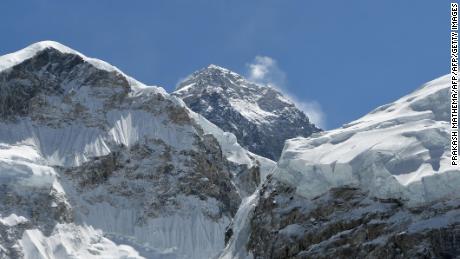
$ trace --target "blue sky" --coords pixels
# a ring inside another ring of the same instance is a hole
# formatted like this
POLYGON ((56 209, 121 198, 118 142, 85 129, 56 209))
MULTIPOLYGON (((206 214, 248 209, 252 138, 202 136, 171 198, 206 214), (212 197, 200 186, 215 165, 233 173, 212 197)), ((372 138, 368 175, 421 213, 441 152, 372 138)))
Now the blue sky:
POLYGON ((267 69, 261 81, 275 82, 307 110, 318 113, 327 129, 338 127, 365 114, 377 106, 384 104, 412 91, 423 83, 449 72, 449 1, 354 0, 350 1, 274 1, 175 0, 161 1, 118 1, 114 0, 80 1, 37 0, 33 1, 3 0, 0 4, 0 30, 1 34, 0 55, 12 52, 39 40, 55 40, 86 54, 109 62, 146 84, 159 85, 171 92, 179 80, 194 71, 211 64, 217 64, 253 78, 255 65, 267 69))

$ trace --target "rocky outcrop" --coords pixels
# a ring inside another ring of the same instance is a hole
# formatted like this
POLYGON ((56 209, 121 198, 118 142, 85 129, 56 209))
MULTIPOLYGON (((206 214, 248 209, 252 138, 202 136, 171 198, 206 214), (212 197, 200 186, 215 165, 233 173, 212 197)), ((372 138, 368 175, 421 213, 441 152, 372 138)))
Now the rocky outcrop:
POLYGON ((416 207, 407 207, 403 201, 396 199, 386 199, 370 198, 366 192, 354 187, 345 187, 334 188, 322 195, 311 200, 298 196, 293 188, 270 179, 260 191, 260 199, 250 223, 252 230, 247 248, 257 258, 456 258, 460 253, 460 200, 451 200, 441 201, 416 207))
POLYGON ((23 250, 18 246, 17 241, 21 239, 25 231, 33 229, 38 229, 46 235, 50 235, 57 224, 65 223, 69 223, 73 221, 73 214, 72 209, 66 198, 53 188, 49 189, 36 188, 32 189, 14 189, 7 185, 3 184, 0 187, 0 209, 1 215, 5 218, 0 218, 0 258, 23 258, 24 254, 23 250))
POLYGON ((111 153, 105 156, 93 158, 80 166, 69 168, 61 168, 64 175, 79 183, 78 190, 81 194, 91 192, 93 188, 105 189, 110 196, 111 201, 115 196, 132 199, 141 204, 134 207, 149 208, 139 215, 138 221, 142 221, 146 217, 156 217, 166 214, 170 214, 181 208, 179 196, 194 196, 204 201, 212 197, 218 201, 220 210, 211 215, 206 211, 207 215, 213 218, 220 218, 224 215, 230 218, 235 214, 241 200, 239 193, 232 181, 233 175, 228 171, 226 158, 222 156, 220 147, 212 135, 204 135, 203 139, 197 138, 196 142, 199 148, 195 150, 186 150, 178 151, 160 139, 147 140, 143 143, 137 143, 129 148, 121 146, 113 149, 111 153), (142 180, 146 184, 141 184, 142 180))

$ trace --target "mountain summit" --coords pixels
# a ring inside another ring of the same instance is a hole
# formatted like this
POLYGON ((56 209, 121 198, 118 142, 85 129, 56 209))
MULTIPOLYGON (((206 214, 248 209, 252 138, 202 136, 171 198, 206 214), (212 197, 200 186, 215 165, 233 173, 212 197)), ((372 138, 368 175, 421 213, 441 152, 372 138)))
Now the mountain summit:
POLYGON ((240 75, 227 69, 214 65, 209 66, 192 74, 178 85, 177 89, 173 94, 183 99, 189 108, 202 115, 225 131, 235 134, 239 143, 250 151, 262 156, 275 160, 279 159, 285 140, 295 137, 309 137, 312 133, 320 131, 301 110, 296 107, 294 103, 284 96, 277 90, 271 87, 261 86, 247 80, 240 75))
POLYGON ((188 109, 180 99, 169 95, 161 87, 147 86, 129 77, 116 68, 100 60, 89 58, 56 42, 46 41, 37 43, 17 52, 0 57, 0 258, 209 258, 218 254, 225 245, 225 230, 243 198, 252 192, 273 166, 274 162, 251 153, 239 146, 234 135, 223 131, 199 115, 188 109))

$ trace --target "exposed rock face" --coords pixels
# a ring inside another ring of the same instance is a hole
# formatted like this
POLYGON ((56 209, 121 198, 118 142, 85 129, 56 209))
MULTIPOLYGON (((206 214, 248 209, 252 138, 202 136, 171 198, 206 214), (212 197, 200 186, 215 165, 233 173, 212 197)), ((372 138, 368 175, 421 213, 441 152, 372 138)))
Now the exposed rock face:
POLYGON ((0 195, 0 258, 65 258, 75 256, 79 258, 186 258, 207 258, 216 255, 224 246, 224 231, 236 212, 242 197, 252 192, 260 182, 261 170, 272 167, 273 162, 259 157, 240 147, 231 135, 224 132, 187 108, 180 99, 170 96, 161 88, 145 86, 105 62, 89 58, 56 42, 40 42, 16 53, 0 57, 0 195))
POLYGON ((49 189, 35 188, 30 190, 26 189, 14 189, 7 185, 0 185, 0 210, 2 215, 9 216, 0 220, 0 258, 22 258, 25 252, 18 246, 17 241, 23 237, 25 231, 36 228, 46 235, 51 235, 56 224, 65 223, 69 223, 73 221, 73 215, 71 207, 65 198, 57 192, 53 188, 49 189))
POLYGON ((232 132, 237 138, 239 143, 250 151, 273 160, 277 160, 283 148, 285 140, 300 136, 307 137, 320 130, 309 121, 308 117, 289 100, 274 88, 260 86, 248 81, 241 76, 228 70, 214 65, 210 66, 194 73, 181 83, 173 94, 183 99, 189 108, 202 115, 225 131, 232 132))
POLYGON ((403 201, 396 199, 386 199, 370 198, 365 191, 352 187, 341 187, 332 189, 328 192, 312 200, 304 198, 296 194, 293 188, 270 179, 261 190, 259 203, 256 207, 250 224, 252 230, 247 247, 253 254, 255 258, 456 258, 460 253, 460 200, 448 201, 441 201, 416 207, 406 207, 403 201))
POLYGON ((139 215, 138 221, 142 221, 149 217, 157 217, 163 214, 173 214, 185 205, 180 204, 180 196, 193 196, 205 201, 210 197, 220 202, 219 209, 212 214, 206 210, 207 216, 218 219, 224 216, 231 218, 235 214, 241 200, 239 193, 232 181, 233 175, 229 172, 226 161, 215 138, 211 135, 205 135, 203 140, 197 139, 196 141, 200 148, 196 150, 189 150, 177 151, 159 138, 145 143, 137 143, 129 148, 124 147, 114 148, 112 152, 106 156, 96 157, 76 167, 62 168, 63 176, 66 176, 79 183, 77 189, 81 196, 88 196, 93 188, 103 189, 108 194, 107 199, 114 200, 116 196, 123 198, 129 198, 138 203, 134 206, 130 205, 133 210, 143 208, 139 215))

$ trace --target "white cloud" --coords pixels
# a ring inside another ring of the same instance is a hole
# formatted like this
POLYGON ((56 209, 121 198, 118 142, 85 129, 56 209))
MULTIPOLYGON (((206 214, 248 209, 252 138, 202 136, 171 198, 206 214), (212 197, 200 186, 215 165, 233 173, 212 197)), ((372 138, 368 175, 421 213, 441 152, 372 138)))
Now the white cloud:
POLYGON ((247 78, 251 81, 261 85, 270 86, 275 88, 283 93, 288 98, 295 103, 296 107, 303 111, 309 118, 311 122, 312 122, 319 127, 324 129, 326 126, 326 118, 325 114, 322 110, 321 106, 318 102, 310 100, 300 100, 292 95, 286 88, 286 73, 280 69, 277 63, 273 58, 266 56, 256 56, 252 62, 247 65, 247 78))
POLYGON ((266 56, 256 56, 252 63, 247 64, 248 68, 248 74, 247 76, 249 80, 263 85, 268 85, 273 86, 277 88, 284 86, 286 82, 286 76, 285 72, 280 69, 277 64, 276 60, 266 56))

